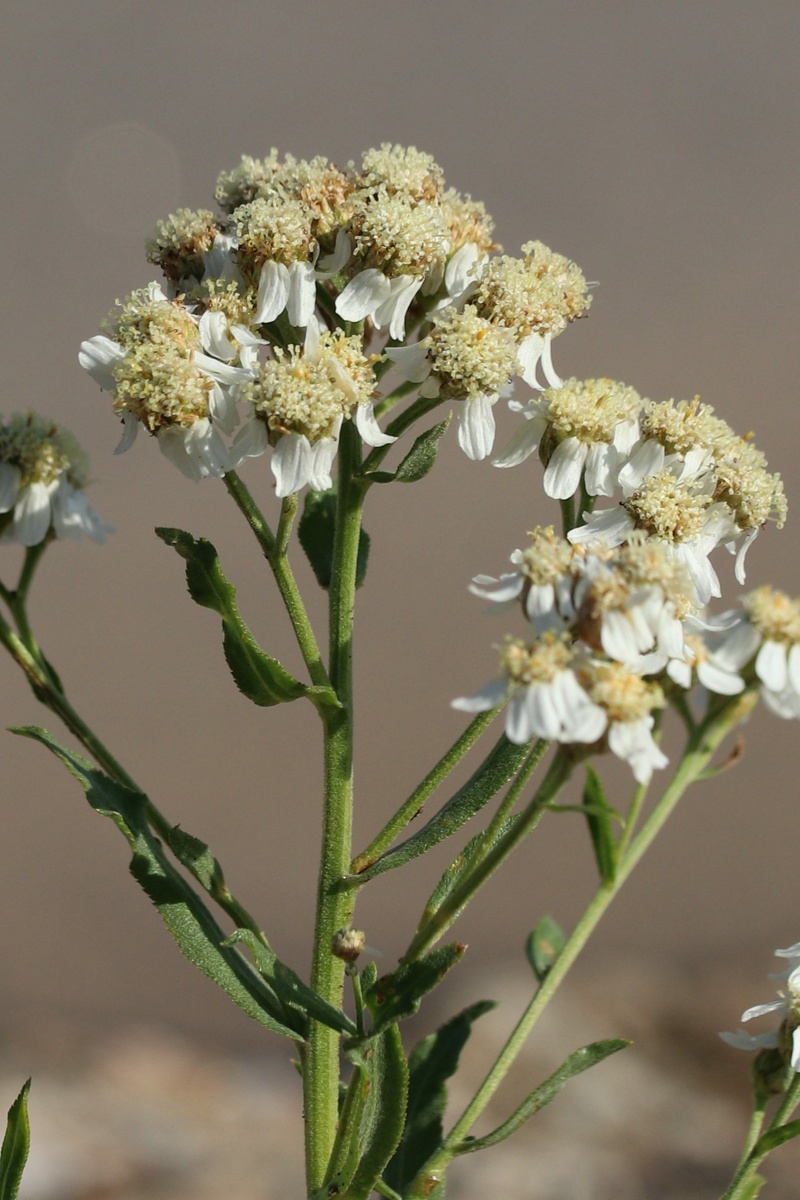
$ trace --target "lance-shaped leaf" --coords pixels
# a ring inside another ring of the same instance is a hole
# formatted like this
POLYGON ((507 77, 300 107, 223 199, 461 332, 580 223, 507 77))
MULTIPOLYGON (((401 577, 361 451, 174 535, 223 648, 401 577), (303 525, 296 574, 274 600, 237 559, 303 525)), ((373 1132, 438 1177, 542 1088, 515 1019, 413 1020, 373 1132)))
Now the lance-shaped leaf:
POLYGON ((233 947, 226 945, 226 936, 200 898, 166 857, 157 838, 151 833, 145 817, 146 797, 112 780, 86 760, 61 746, 46 730, 36 727, 23 727, 12 731, 41 742, 59 758, 83 787, 90 805, 100 814, 111 818, 126 838, 132 851, 131 873, 149 897, 183 953, 199 970, 223 989, 248 1016, 270 1029, 301 1042, 306 1024, 301 1015, 285 1007, 251 963, 233 947))
POLYGON ((420 926, 436 914, 452 892, 467 874, 480 855, 482 856, 519 821, 521 814, 513 814, 501 823, 494 838, 488 843, 486 831, 481 831, 470 840, 456 858, 445 869, 424 908, 420 926))
POLYGON ((493 1001, 482 1001, 469 1007, 443 1025, 439 1030, 418 1042, 409 1058, 409 1089, 406 1122, 402 1139, 384 1173, 384 1181, 402 1195, 424 1164, 443 1144, 442 1120, 448 1097, 446 1081, 455 1074, 461 1052, 470 1034, 473 1022, 496 1006, 493 1001))
MULTIPOLYGON (((326 590, 330 587, 333 569, 333 553, 336 527, 337 497, 334 490, 321 492, 309 491, 306 495, 303 513, 298 524, 298 538, 320 586, 326 590)), ((363 584, 366 573, 370 542, 369 535, 362 528, 360 532, 356 571, 356 588, 363 584)))
POLYGON ((30 1146, 30 1131, 27 1107, 27 1100, 31 1082, 30 1077, 25 1083, 16 1099, 9 1110, 6 1128, 0 1152, 0 1200, 16 1200, 22 1176, 28 1157, 30 1146))
POLYGON ((281 961, 269 947, 250 930, 238 929, 225 941, 225 945, 245 944, 251 952, 258 971, 280 999, 300 1012, 339 1032, 351 1035, 358 1033, 355 1022, 346 1014, 326 1001, 303 981, 289 966, 281 961))
POLYGON ((395 481, 404 482, 415 482, 425 477, 435 465, 440 440, 448 428, 451 418, 450 413, 447 418, 416 438, 411 448, 394 472, 376 471, 368 473, 365 478, 371 482, 386 483, 395 481))
POLYGON ((545 915, 533 929, 526 942, 526 956, 540 985, 547 976, 561 953, 565 943, 565 936, 559 924, 549 915, 545 915))
POLYGON ((363 881, 400 866, 430 849, 453 834, 481 809, 515 774, 527 756, 529 745, 515 746, 503 735, 471 777, 421 829, 394 849, 381 856, 374 864, 357 877, 363 881))
POLYGON ((408 1069, 398 1028, 392 1023, 372 1040, 361 1058, 361 1065, 366 1071, 368 1090, 361 1117, 358 1139, 358 1161, 351 1179, 341 1194, 343 1200, 368 1200, 400 1140, 404 1126, 408 1093, 408 1069))
POLYGON ((272 706, 306 696, 318 705, 336 705, 336 698, 330 689, 318 686, 308 687, 296 679, 275 659, 266 654, 258 645, 249 629, 240 616, 235 600, 236 591, 223 574, 215 546, 204 538, 196 539, 184 531, 162 527, 156 529, 157 535, 186 561, 186 579, 189 592, 196 603, 215 612, 222 618, 224 654, 237 688, 250 700, 260 706, 272 706))
POLYGON ((422 957, 399 967, 396 972, 380 977, 364 998, 373 1017, 372 1036, 391 1022, 396 1022, 417 1012, 422 997, 439 983, 448 970, 462 958, 467 946, 461 943, 452 943, 438 947, 422 957))
POLYGON ((591 765, 587 765, 586 782, 583 797, 583 806, 594 850, 596 861, 602 882, 608 884, 613 883, 616 876, 617 856, 617 848, 613 834, 612 819, 618 815, 608 802, 599 775, 591 765))
POLYGON ((555 1098, 569 1080, 629 1045, 629 1041, 622 1039, 610 1039, 589 1044, 570 1055, 559 1069, 530 1094, 507 1120, 490 1133, 482 1137, 465 1139, 453 1148, 454 1154, 458 1155, 473 1152, 497 1144, 506 1139, 555 1098))

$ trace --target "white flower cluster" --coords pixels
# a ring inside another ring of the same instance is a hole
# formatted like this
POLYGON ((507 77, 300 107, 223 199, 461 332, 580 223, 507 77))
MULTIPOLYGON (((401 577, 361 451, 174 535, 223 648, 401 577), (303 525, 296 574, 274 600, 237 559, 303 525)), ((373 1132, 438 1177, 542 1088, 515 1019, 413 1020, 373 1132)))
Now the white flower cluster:
POLYGON ((721 1039, 735 1048, 754 1051, 778 1049, 782 1051, 793 1072, 800 1072, 800 942, 787 948, 775 950, 776 956, 787 959, 788 964, 785 970, 772 977, 785 981, 785 987, 775 1000, 748 1008, 739 1018, 744 1022, 772 1013, 781 1015, 782 1022, 779 1030, 755 1035, 751 1035, 742 1030, 735 1033, 724 1032, 720 1034, 721 1039))
POLYGON ((124 428, 118 452, 130 447, 140 425, 157 438, 161 451, 190 478, 218 477, 271 447, 277 494, 284 497, 304 487, 329 488, 342 423, 352 419, 367 446, 383 446, 395 440, 380 430, 374 414, 379 375, 389 367, 424 398, 458 402, 460 445, 472 459, 484 458, 492 451, 495 429, 492 407, 518 378, 536 389, 539 362, 548 384, 559 385, 551 360, 551 339, 586 312, 590 300, 579 267, 537 241, 525 244, 520 259, 496 253, 492 221, 481 204, 445 186, 441 170, 427 153, 386 144, 343 170, 324 159, 245 158, 217 181, 216 198, 222 211, 180 209, 161 223, 148 247, 148 259, 163 271, 165 279, 131 295, 110 318, 105 332, 82 343, 79 360, 112 399, 124 428))
POLYGON ((55 537, 78 539, 84 534, 101 543, 112 528, 104 524, 88 503, 83 490, 88 482, 88 462, 76 440, 68 431, 33 413, 12 415, 7 421, 0 418, 0 527, 2 539, 31 547, 43 542, 52 528, 55 537))

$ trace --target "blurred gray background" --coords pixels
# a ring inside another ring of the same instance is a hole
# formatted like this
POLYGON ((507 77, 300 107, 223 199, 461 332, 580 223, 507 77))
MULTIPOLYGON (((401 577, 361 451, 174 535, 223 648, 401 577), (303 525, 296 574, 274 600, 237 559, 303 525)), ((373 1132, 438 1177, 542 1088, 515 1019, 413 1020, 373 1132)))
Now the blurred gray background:
MULTIPOLYGON (((627 3, 310 0, 280 3, 202 0, 30 0, 0 13, 2 45, 3 412, 34 406, 72 428, 93 459, 91 502, 117 530, 106 546, 58 544, 44 558, 32 605, 36 629, 76 705, 172 820, 212 844, 242 902, 259 915, 278 951, 304 972, 309 962, 321 767, 311 706, 256 711, 234 690, 223 661, 217 620, 186 597, 180 560, 153 536, 154 525, 176 525, 215 541, 244 613, 267 649, 300 669, 266 570, 221 483, 188 484, 144 438, 125 457, 111 458, 119 433, 107 400, 77 365, 77 347, 122 296, 153 278, 142 248, 156 221, 178 206, 212 206, 217 171, 270 149, 344 162, 387 139, 432 151, 452 185, 485 201, 508 253, 534 237, 576 260, 597 287, 590 316, 558 340, 554 358, 561 375, 611 375, 656 399, 702 397, 742 433, 752 430, 790 494, 790 524, 765 531, 748 556, 749 579, 799 591, 794 502, 798 492, 798 6, 794 1, 627 3)), ((357 843, 364 844, 463 727, 448 701, 487 680, 504 627, 465 588, 475 572, 498 573, 532 525, 552 520, 534 463, 507 473, 467 461, 450 436, 433 476, 409 489, 374 489, 366 516, 374 547, 358 615, 357 843)), ((98 1028, 146 1016, 241 1049, 264 1045, 263 1035, 182 960, 127 872, 127 848, 111 823, 96 818, 65 771, 37 745, 2 734, 3 806, 0 996, 5 1014, 81 1016, 98 1028)), ((590 965, 611 954, 699 965, 720 956, 742 962, 730 994, 730 1024, 746 1003, 768 998, 772 949, 799 939, 797 726, 758 712, 747 729, 744 762, 690 795, 597 934, 590 965)), ((469 963, 517 956, 530 926, 547 910, 569 926, 594 888, 586 834, 577 816, 550 819, 460 924, 471 949, 449 1002, 473 996, 469 963)), ((363 894, 357 918, 388 968, 407 943, 421 892, 437 878, 448 851, 401 876, 384 876, 363 894)), ((70 741, 34 700, 10 659, 0 660, 0 725, 43 722, 70 741)), ((244 479, 275 513, 266 458, 247 466, 244 479)), ((298 553, 296 570, 321 622, 324 609, 298 553)), ((736 596, 731 561, 721 555, 726 600, 736 596)), ((501 443, 515 426, 498 405, 501 443)), ((9 548, 2 578, 15 579, 15 549, 9 548)))

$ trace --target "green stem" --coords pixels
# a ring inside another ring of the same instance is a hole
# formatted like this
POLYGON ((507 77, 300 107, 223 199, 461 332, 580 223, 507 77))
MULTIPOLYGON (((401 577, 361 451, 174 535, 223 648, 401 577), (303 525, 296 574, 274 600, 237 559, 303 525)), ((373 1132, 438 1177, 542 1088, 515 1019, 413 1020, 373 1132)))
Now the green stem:
POLYGON ((567 534, 575 527, 575 496, 568 497, 570 498, 560 500, 560 504, 562 519, 563 536, 566 538, 567 534))
POLYGON ((297 503, 295 496, 293 512, 291 498, 287 498, 282 508, 277 537, 272 532, 246 486, 234 471, 230 471, 224 477, 225 486, 247 521, 272 571, 289 616, 297 641, 313 684, 330 686, 317 641, 285 552, 297 503))
MULTIPOLYGON (((729 1187, 720 1200, 744 1200, 751 1195, 750 1186, 753 1176, 769 1151, 756 1154, 754 1150, 758 1142, 759 1132, 753 1138, 753 1127, 759 1112, 758 1106, 747 1139, 750 1150, 742 1158, 729 1187)), ((781 1103, 770 1122, 766 1132, 776 1130, 789 1120, 800 1101, 800 1074, 796 1074, 794 1079, 787 1090, 781 1103)))
POLYGON ((379 401, 375 404, 374 409, 376 419, 380 419, 395 407, 403 398, 419 388, 419 383, 410 381, 404 381, 387 394, 379 401))
POLYGON ((637 786, 635 791, 625 819, 625 824, 619 839, 617 847, 617 856, 618 860, 623 858, 632 839, 645 800, 649 789, 649 782, 637 786))
POLYGON ((479 713, 470 723, 464 731, 365 849, 353 859, 350 868, 351 873, 356 875, 364 871, 376 862, 413 818, 420 814, 426 801, 467 753, 496 716, 499 708, 479 713))
MULTIPOLYGON (((472 897, 516 847, 537 825, 545 809, 566 783, 572 767, 571 759, 559 749, 532 800, 510 827, 490 846, 487 830, 486 844, 488 848, 476 865, 453 889, 435 912, 424 918, 401 962, 408 963, 422 956, 452 924, 472 897)), ((547 744, 539 751, 541 743, 537 743, 519 773, 525 776, 522 786, 535 768, 547 744)), ((515 803, 518 793, 515 782, 510 791, 515 803)), ((503 804, 504 820, 508 810, 507 797, 503 804)), ((489 828, 500 829, 496 817, 489 828)))
MULTIPOLYGON (((725 702, 699 727, 667 788, 619 865, 613 883, 601 885, 530 1003, 523 1014, 477 1092, 446 1138, 442 1147, 421 1169, 408 1192, 406 1200, 424 1200, 432 1180, 442 1177, 459 1144, 467 1135, 492 1098, 537 1022, 612 901, 659 832, 686 790, 703 772, 723 739, 753 709, 758 697, 757 690, 749 690, 725 702)), ((733 1192, 723 1200, 731 1200, 738 1194, 733 1192)))
MULTIPOLYGON (((416 400, 387 426, 386 432, 393 437, 398 437, 418 420, 441 405, 444 401, 442 397, 429 398, 421 397, 416 400)), ((361 469, 363 476, 377 468, 391 449, 391 445, 374 448, 365 459, 361 469)))
MULTIPOLYGON (((324 714, 325 755, 324 804, 311 985, 317 993, 334 1006, 341 1007, 345 964, 331 953, 332 934, 350 923, 355 893, 340 886, 348 872, 351 855, 353 788, 353 706, 352 639, 357 561, 364 492, 353 480, 360 467, 360 441, 353 423, 344 423, 338 454, 339 469, 337 510, 329 604, 330 616, 330 680, 342 707, 324 714)), ((322 1185, 334 1142, 338 1122, 339 1034, 312 1020, 304 1055, 303 1081, 306 1128, 306 1167, 309 1195, 322 1185)))

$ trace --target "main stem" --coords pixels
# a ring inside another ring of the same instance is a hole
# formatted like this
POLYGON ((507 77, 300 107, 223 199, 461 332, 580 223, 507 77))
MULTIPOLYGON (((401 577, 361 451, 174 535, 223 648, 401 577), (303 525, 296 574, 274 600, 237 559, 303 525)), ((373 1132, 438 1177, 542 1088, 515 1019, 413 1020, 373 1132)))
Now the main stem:
MULTIPOLYGON (((330 643, 329 678, 342 707, 326 714, 324 721, 324 801, 321 852, 311 984, 316 992, 335 1007, 341 1007, 345 964, 331 953, 333 933, 350 922, 354 900, 353 891, 340 885, 350 869, 353 792, 353 723, 352 634, 357 561, 364 491, 352 481, 359 466, 360 444, 354 424, 346 422, 342 430, 338 456, 339 468, 337 510, 332 576, 329 595, 330 643)), ((338 1117, 339 1063, 339 1034, 312 1020, 304 1056, 304 1096, 306 1131, 306 1170, 309 1195, 321 1187, 335 1139, 338 1117)))

